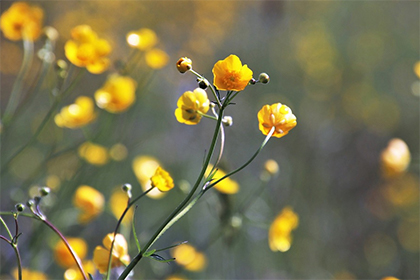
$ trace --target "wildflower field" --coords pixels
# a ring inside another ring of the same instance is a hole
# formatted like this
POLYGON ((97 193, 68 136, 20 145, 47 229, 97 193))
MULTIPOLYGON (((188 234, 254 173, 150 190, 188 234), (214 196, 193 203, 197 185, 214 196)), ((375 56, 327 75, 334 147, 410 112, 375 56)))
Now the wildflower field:
POLYGON ((0 1, 0 131, 1 147, 0 170, 0 279, 38 280, 47 279, 85 280, 114 279, 379 279, 384 280, 419 279, 419 195, 420 1, 128 1, 0 1))

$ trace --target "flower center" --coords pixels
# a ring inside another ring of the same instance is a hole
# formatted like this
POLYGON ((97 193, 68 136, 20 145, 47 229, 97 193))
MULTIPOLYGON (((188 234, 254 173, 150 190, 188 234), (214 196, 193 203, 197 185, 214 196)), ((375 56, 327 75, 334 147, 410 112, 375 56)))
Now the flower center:
POLYGON ((232 88, 236 87, 237 83, 237 81, 239 78, 239 76, 237 72, 230 72, 224 77, 223 81, 227 88, 232 88))

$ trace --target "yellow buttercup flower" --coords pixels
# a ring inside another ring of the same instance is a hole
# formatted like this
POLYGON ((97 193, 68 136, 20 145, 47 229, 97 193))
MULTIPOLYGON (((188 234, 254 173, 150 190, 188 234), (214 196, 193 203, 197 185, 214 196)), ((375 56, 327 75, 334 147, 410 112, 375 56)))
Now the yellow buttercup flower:
POLYGON ((263 106, 261 110, 258 113, 259 128, 265 136, 267 135, 274 126, 275 128, 274 132, 272 136, 280 138, 288 134, 289 131, 297 125, 297 121, 295 116, 289 107, 280 103, 275 103, 275 104, 263 106))
POLYGON ((144 51, 149 49, 155 46, 158 41, 158 39, 156 33, 152 30, 147 28, 143 28, 136 31, 132 31, 127 34, 126 39, 128 44, 132 47, 137 48, 144 51))
POLYGON ((67 41, 65 45, 65 55, 70 62, 79 67, 85 67, 90 73, 97 74, 104 72, 109 67, 110 63, 108 56, 112 49, 108 41, 104 39, 98 38, 97 34, 87 25, 79 25, 72 29, 71 32, 72 40, 67 41))
MULTIPOLYGON (((134 172, 144 192, 152 187, 152 183, 151 178, 155 173, 156 169, 161 165, 158 160, 150 156, 138 156, 133 160, 132 167, 134 172)), ((153 188, 152 190, 148 192, 147 196, 156 199, 163 197, 167 193, 159 191, 157 188, 153 188)))
POLYGON ((390 140, 387 147, 382 151, 381 156, 381 165, 382 171, 384 176, 388 178, 397 176, 404 173, 407 169, 410 163, 411 159, 411 155, 408 147, 406 143, 401 139, 395 138, 390 140))
POLYGON ((97 165, 98 166, 106 164, 109 160, 109 158, 108 149, 101 145, 95 144, 90 142, 86 142, 79 146, 78 151, 79 156, 84 159, 89 163, 93 165, 97 165))
MULTIPOLYGON (((111 211, 116 218, 119 219, 125 210, 126 207, 128 202, 128 197, 126 193, 120 188, 116 188, 112 194, 109 201, 109 204, 111 211)), ((126 225, 130 225, 133 215, 133 208, 130 208, 127 212, 122 222, 126 225)))
POLYGON ((103 87, 96 91, 94 96, 97 104, 100 108, 104 109, 112 113, 120 113, 128 109, 135 101, 136 97, 135 93, 137 84, 133 79, 127 76, 122 76, 115 74, 110 76, 106 82, 103 87))
POLYGON ((178 122, 183 123, 189 125, 194 125, 200 122, 202 115, 200 114, 205 114, 209 109, 210 102, 208 98, 207 94, 204 90, 200 88, 196 88, 193 92, 189 91, 185 92, 178 100, 177 104, 178 108, 175 111, 175 115, 178 122))
MULTIPOLYGON (((100 246, 96 247, 93 253, 93 261, 95 265, 101 274, 105 273, 108 268, 108 263, 111 246, 111 244, 114 239, 114 233, 109 233, 103 240, 104 247, 100 246)), ((114 248, 113 246, 111 261, 111 268, 117 267, 128 264, 130 260, 130 256, 128 254, 128 247, 127 242, 122 234, 118 233, 115 237, 114 248)))
POLYGON ((154 174, 151 178, 152 186, 158 188, 161 192, 165 192, 170 190, 174 187, 174 183, 169 173, 159 166, 156 170, 154 174))
POLYGON ((196 248, 189 244, 182 244, 175 247, 172 251, 172 255, 177 263, 182 266, 186 269, 192 271, 200 271, 204 269, 207 265, 207 257, 203 253, 196 250, 196 248))
POLYGON ((94 103, 92 99, 86 96, 79 96, 75 101, 75 103, 65 107, 61 109, 60 113, 55 116, 54 120, 56 124, 60 127, 65 127, 75 129, 73 128, 78 128, 86 125, 94 121, 96 116, 94 109, 94 103))
MULTIPOLYGON (((44 273, 37 271, 24 268, 22 268, 22 279, 33 279, 42 280, 46 280, 49 278, 44 273)), ((17 280, 19 279, 18 274, 18 268, 15 268, 12 272, 13 277, 17 280)))
POLYGON ((0 18, 0 27, 5 37, 13 41, 17 41, 23 39, 34 41, 40 36, 42 28, 42 23, 44 15, 43 10, 37 6, 29 5, 23 2, 16 2, 10 6, 10 8, 3 13, 0 18))
MULTIPOLYGON (((234 180, 228 177, 223 180, 214 186, 215 189, 222 193, 229 194, 234 194, 238 192, 240 187, 238 183, 234 180)), ((225 176, 226 174, 223 170, 219 169, 218 168, 215 174, 214 173, 213 180, 211 181, 216 181, 221 178, 225 176)), ((208 176, 213 166, 212 164, 209 164, 208 168, 207 168, 205 176, 208 176)))
POLYGON ((158 49, 153 49, 148 51, 147 51, 145 55, 145 59, 148 66, 154 69, 160 69, 167 65, 169 60, 169 57, 167 53, 162 50, 158 49))
POLYGON ((214 76, 214 84, 218 90, 229 90, 240 91, 244 89, 252 78, 253 72, 249 69, 247 65, 243 65, 240 59, 235 55, 231 55, 223 60, 219 60, 214 66, 212 71, 214 76))
POLYGON ((292 237, 291 236, 291 232, 298 226, 299 222, 299 218, 297 214, 293 211, 291 207, 285 207, 276 218, 275 218, 270 227, 268 235, 269 246, 272 251, 278 251, 285 252, 289 250, 291 246, 292 237))
POLYGON ((103 211, 105 200, 103 194, 91 187, 86 185, 83 185, 78 187, 73 198, 73 203, 76 207, 82 211, 79 216, 79 222, 83 224, 87 223, 99 215, 103 211))
MULTIPOLYGON (((85 279, 76 264, 75 266, 68 268, 64 273, 64 279, 67 280, 83 280, 85 279)), ((96 270, 94 265, 92 261, 83 261, 82 264, 84 271, 89 274, 94 275, 96 270)), ((34 279, 36 279, 37 278, 32 278, 34 279)), ((32 279, 31 278, 27 278, 30 279, 32 279)))
MULTIPOLYGON (((59 240, 54 247, 53 252, 54 250, 54 255, 55 259, 59 265, 65 268, 67 268, 72 267, 75 263, 75 259, 74 261, 73 257, 66 246, 63 242, 62 240, 59 240)), ((67 240, 71 247, 80 259, 83 259, 86 255, 88 247, 86 242, 83 239, 79 238, 67 238, 67 240)))

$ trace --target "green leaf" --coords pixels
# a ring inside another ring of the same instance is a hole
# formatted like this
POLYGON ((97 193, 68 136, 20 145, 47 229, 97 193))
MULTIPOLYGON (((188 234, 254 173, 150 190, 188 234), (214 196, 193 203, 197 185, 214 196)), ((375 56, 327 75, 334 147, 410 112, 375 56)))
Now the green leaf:
POLYGON ((156 252, 156 249, 153 249, 144 253, 143 254, 144 257, 149 257, 156 252))
POLYGON ((141 247, 136 233, 135 226, 135 217, 137 206, 136 206, 134 210, 132 221, 132 229, 133 235, 136 243, 137 249, 138 247, 138 251, 139 253, 141 251, 141 247))
POLYGON ((150 258, 157 261, 165 263, 168 263, 175 260, 175 258, 167 259, 166 259, 161 256, 156 254, 153 254, 148 257, 150 258))

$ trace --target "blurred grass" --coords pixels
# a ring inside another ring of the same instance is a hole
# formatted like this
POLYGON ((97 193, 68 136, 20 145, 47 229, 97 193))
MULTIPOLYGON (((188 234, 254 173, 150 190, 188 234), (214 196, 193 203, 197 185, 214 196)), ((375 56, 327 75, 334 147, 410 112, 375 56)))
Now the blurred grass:
MULTIPOLYGON (((247 216, 252 222, 246 222, 230 247, 220 240, 204 251, 210 260, 207 270, 200 273, 182 272, 190 278, 235 279, 340 279, 345 272, 357 279, 376 279, 389 275, 404 279, 419 279, 418 200, 396 205, 382 196, 385 181, 379 177, 379 155, 391 138, 399 137, 408 144, 413 158, 405 186, 415 185, 414 192, 418 198, 419 154, 419 95, 414 65, 419 59, 419 2, 349 1, 296 2, 276 1, 57 1, 53 2, 31 1, 44 8, 47 24, 56 28, 60 34, 55 53, 57 58, 64 59, 63 47, 72 27, 85 22, 112 42, 114 50, 110 59, 117 61, 127 59, 129 50, 125 42, 125 33, 145 26, 155 30, 160 40, 159 45, 171 56, 171 64, 153 73, 152 78, 139 94, 137 103, 124 115, 113 115, 101 110, 99 121, 90 132, 100 144, 109 146, 117 142, 124 143, 129 153, 126 160, 97 167, 80 162, 75 151, 65 152, 45 162, 46 156, 84 141, 81 130, 58 129, 51 121, 35 143, 15 160, 9 172, 1 176, 1 211, 12 209, 15 203, 26 201, 31 186, 44 184, 48 174, 59 175, 63 183, 46 210, 49 218, 68 236, 80 235, 88 240, 90 252, 115 225, 115 219, 108 211, 84 228, 76 223, 70 197, 79 184, 91 185, 103 192, 108 200, 111 192, 118 184, 131 183, 137 192, 140 188, 130 166, 136 155, 147 154, 158 158, 174 177, 175 182, 195 180, 215 123, 205 120, 198 126, 186 126, 178 123, 173 115, 179 95, 196 87, 194 76, 179 74, 174 66, 180 55, 192 58, 194 69, 212 80, 211 69, 216 61, 234 53, 254 71, 254 76, 266 71, 272 79, 268 85, 249 87, 243 92, 229 112, 233 116, 234 126, 226 130, 227 142, 223 163, 229 170, 239 166, 257 149, 263 137, 258 130, 257 112, 265 104, 281 102, 290 106, 298 120, 298 126, 285 138, 272 140, 246 171, 233 176, 241 184, 241 192, 230 199, 237 206, 259 182, 259 174, 266 159, 272 158, 280 163, 280 175, 248 211, 247 216), (291 249, 285 253, 271 253, 267 241, 267 227, 274 217, 285 205, 292 205, 300 218, 300 226, 295 230, 291 249), (267 225, 261 229, 254 223, 267 225)), ((205 244, 210 232, 217 227, 220 202, 213 193, 161 238, 157 247, 188 239, 192 244, 205 244)), ((18 115, 9 131, 3 131, 1 156, 3 161, 28 140, 49 107, 49 87, 47 82, 18 115)), ((51 234, 47 228, 21 218, 23 236, 20 241, 24 262, 47 272, 53 278, 60 278, 62 272, 52 261, 51 252, 45 249, 51 234), (26 254, 25 246, 35 246, 26 254)), ((158 224, 185 195, 179 190, 174 190, 161 200, 144 199, 139 205, 136 215, 140 238, 144 242, 158 224)), ((0 37, 1 109, 5 106, 23 55, 21 45, 0 37)), ((71 96, 62 105, 67 105, 80 95, 91 96, 105 81, 106 75, 86 74, 71 96)), ((136 270, 136 278, 160 278, 178 267, 143 261, 136 270)), ((6 246, 2 243, 2 275, 14 263, 6 246)), ((41 63, 36 60, 25 87, 30 86, 41 63)), ((1 11, 6 10, 11 2, 1 2, 1 11)))

